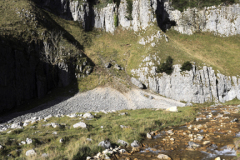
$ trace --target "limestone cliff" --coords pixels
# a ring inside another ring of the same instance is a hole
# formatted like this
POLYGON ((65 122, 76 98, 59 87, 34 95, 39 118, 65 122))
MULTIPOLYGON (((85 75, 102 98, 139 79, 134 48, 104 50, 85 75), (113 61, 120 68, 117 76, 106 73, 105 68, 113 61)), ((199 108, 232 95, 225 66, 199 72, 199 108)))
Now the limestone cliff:
POLYGON ((169 4, 167 0, 134 0, 132 4, 132 20, 129 20, 126 18, 128 14, 127 7, 127 0, 121 0, 120 4, 118 7, 113 3, 107 4, 107 7, 99 8, 89 1, 80 1, 72 0, 68 1, 64 0, 55 0, 51 1, 47 0, 42 0, 38 4, 48 9, 50 8, 56 12, 61 16, 67 19, 72 19, 75 21, 80 21, 86 30, 91 30, 93 27, 102 29, 108 32, 113 33, 115 29, 114 22, 114 15, 118 15, 119 25, 120 26, 125 29, 133 29, 134 31, 138 31, 147 27, 153 22, 157 22, 160 28, 164 30, 172 27, 181 33, 186 34, 192 34, 198 31, 208 32, 212 32, 216 34, 224 36, 228 36, 235 35, 240 33, 240 8, 239 4, 235 4, 227 6, 218 6, 206 7, 200 10, 195 8, 188 9, 182 12, 176 10, 169 4))
POLYGON ((43 60, 40 53, 43 47, 43 43, 40 39, 29 43, 17 41, 17 44, 13 38, 0 36, 0 57, 1 55, 0 64, 1 75, 0 78, 0 112, 11 109, 27 102, 31 99, 36 98, 41 98, 46 95, 49 91, 55 87, 67 86, 75 79, 81 75, 88 74, 90 61, 87 57, 80 54, 80 58, 73 59, 69 62, 65 61, 60 61, 55 65, 50 64, 43 60))
POLYGON ((132 71, 132 75, 139 77, 139 80, 144 83, 147 87, 156 92, 169 98, 175 99, 176 100, 189 102, 200 103, 215 101, 216 102, 223 102, 231 100, 235 98, 240 99, 240 77, 232 76, 225 76, 221 73, 217 73, 210 67, 205 66, 200 69, 193 65, 192 70, 188 71, 180 72, 180 65, 174 65, 174 71, 171 75, 156 73, 156 65, 153 61, 160 63, 159 57, 155 56, 147 56, 140 65, 138 69, 132 71))
POLYGON ((194 33, 199 31, 206 32, 212 32, 217 35, 226 36, 230 36, 240 34, 240 8, 239 4, 232 4, 234 5, 224 6, 219 6, 205 7, 205 8, 201 10, 195 9, 197 8, 189 9, 188 9, 183 12, 177 11, 179 10, 174 10, 168 5, 167 4, 165 8, 169 15, 169 19, 176 22, 177 25, 173 27, 173 28, 181 33, 190 35, 194 33))

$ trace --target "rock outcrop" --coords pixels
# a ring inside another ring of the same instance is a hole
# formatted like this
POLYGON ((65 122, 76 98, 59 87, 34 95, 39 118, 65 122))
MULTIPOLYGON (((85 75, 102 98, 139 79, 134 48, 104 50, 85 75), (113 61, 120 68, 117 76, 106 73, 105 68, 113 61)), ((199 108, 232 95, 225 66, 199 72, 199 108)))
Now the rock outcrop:
POLYGON ((240 99, 240 77, 235 76, 229 77, 231 76, 226 76, 220 73, 216 73, 211 67, 204 66, 202 69, 198 69, 194 64, 192 70, 188 71, 180 72, 180 65, 174 65, 174 70, 172 74, 168 75, 164 73, 156 73, 156 65, 152 61, 153 58, 156 62, 161 62, 154 55, 152 58, 148 55, 143 61, 139 68, 135 70, 131 70, 133 75, 139 77, 139 80, 152 90, 162 95, 175 100, 190 102, 198 103, 211 102, 209 101, 219 102, 223 102, 231 100, 235 98, 240 99))
POLYGON ((173 27, 173 28, 181 33, 190 35, 194 33, 199 31, 206 32, 212 32, 217 35, 224 36, 230 36, 240 34, 240 8, 239 4, 235 4, 227 6, 219 6, 205 7, 205 8, 201 10, 195 8, 184 10, 186 11, 180 12, 181 11, 171 9, 167 2, 165 6, 165 8, 168 14, 169 14, 169 18, 171 21, 175 21, 177 25, 173 27))
POLYGON ((11 37, 7 37, 0 36, 0 57, 1 55, 0 64, 1 62, 0 68, 1 72, 0 81, 0 113, 5 110, 9 110, 25 103, 29 100, 35 98, 41 98, 47 94, 51 90, 55 87, 59 87, 66 86, 80 75, 86 74, 87 70, 91 69, 90 60, 85 56, 81 52, 79 56, 75 59, 68 62, 64 61, 65 60, 60 61, 55 65, 48 63, 40 56, 43 46, 43 42, 40 40, 32 41, 31 43, 23 42, 14 42, 11 37), (76 66, 81 66, 81 71, 76 66))
POLYGON ((113 33, 115 29, 114 20, 114 16, 118 15, 118 25, 125 29, 130 29, 137 31, 144 29, 156 21, 162 30, 168 29, 171 27, 183 34, 192 34, 199 31, 210 32, 223 36, 230 36, 240 34, 240 8, 239 4, 235 4, 227 6, 222 5, 218 6, 206 7, 200 10, 195 8, 188 9, 181 12, 173 8, 167 0, 134 0, 132 4, 132 10, 131 14, 132 20, 127 19, 128 14, 127 6, 128 4, 126 0, 121 0, 121 1, 118 7, 115 3, 109 3, 104 7, 100 8, 95 5, 98 2, 83 1, 81 2, 73 0, 68 1, 66 0, 43 0, 35 2, 39 5, 54 12, 62 17, 66 19, 72 19, 75 21, 79 21, 86 30, 90 30, 94 27, 113 33))

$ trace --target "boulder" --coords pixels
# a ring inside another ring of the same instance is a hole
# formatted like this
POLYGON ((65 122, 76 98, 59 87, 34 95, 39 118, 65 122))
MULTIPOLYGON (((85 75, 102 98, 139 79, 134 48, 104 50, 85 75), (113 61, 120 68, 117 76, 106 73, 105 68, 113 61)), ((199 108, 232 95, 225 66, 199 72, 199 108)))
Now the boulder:
POLYGON ((131 79, 132 84, 133 84, 139 88, 142 89, 144 88, 144 86, 140 81, 133 77, 131 79))
POLYGON ((78 127, 83 128, 87 128, 87 126, 84 122, 80 122, 75 124, 74 123, 73 128, 80 128, 78 127))
POLYGON ((26 151, 26 156, 35 156, 36 154, 35 150, 33 149, 26 151))

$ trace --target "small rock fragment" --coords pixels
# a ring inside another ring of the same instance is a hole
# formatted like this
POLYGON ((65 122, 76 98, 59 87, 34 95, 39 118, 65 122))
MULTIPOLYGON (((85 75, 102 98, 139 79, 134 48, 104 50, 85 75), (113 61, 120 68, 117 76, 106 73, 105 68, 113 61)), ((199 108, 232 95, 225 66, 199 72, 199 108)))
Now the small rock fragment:
POLYGON ((75 124, 74 123, 73 128, 79 128, 79 127, 83 128, 87 128, 87 126, 84 122, 80 122, 75 124))
POLYGON ((148 134, 146 135, 148 139, 152 139, 152 135, 150 133, 146 133, 148 134))
POLYGON ((26 142, 27 144, 31 144, 33 142, 32 139, 28 138, 26 138, 26 142))
POLYGON ((163 154, 159 154, 157 157, 158 159, 165 160, 171 160, 171 158, 167 155, 163 154))
POLYGON ((178 112, 177 106, 172 106, 174 107, 170 107, 165 110, 167 111, 174 112, 178 112))
POLYGON ((106 149, 107 149, 111 147, 111 144, 109 140, 105 140, 103 141, 102 141, 97 145, 102 147, 106 149))
POLYGON ((36 154, 35 150, 33 149, 26 151, 26 156, 35 156, 36 154))
POLYGON ((83 118, 90 118, 90 119, 95 117, 90 113, 85 113, 83 116, 83 118))
POLYGON ((118 143, 126 147, 126 146, 130 145, 128 143, 124 141, 119 139, 117 143, 118 143))
POLYGON ((46 158, 50 156, 46 153, 43 153, 41 157, 46 158))

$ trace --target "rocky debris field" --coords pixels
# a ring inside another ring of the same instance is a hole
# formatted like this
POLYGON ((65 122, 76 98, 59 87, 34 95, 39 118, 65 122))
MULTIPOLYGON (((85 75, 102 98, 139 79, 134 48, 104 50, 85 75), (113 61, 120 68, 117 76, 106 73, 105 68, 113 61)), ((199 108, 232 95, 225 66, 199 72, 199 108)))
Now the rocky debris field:
POLYGON ((187 160, 192 159, 220 160, 237 159, 240 155, 240 115, 239 113, 240 109, 240 105, 236 106, 212 106, 205 108, 200 109, 198 116, 195 121, 183 126, 171 128, 159 131, 153 131, 146 134, 147 138, 142 144, 135 141, 128 147, 123 150, 119 148, 114 149, 110 148, 101 153, 99 153, 94 157, 88 157, 88 159, 104 159, 104 155, 108 153, 107 160, 110 156, 111 159, 132 160, 160 159, 167 160, 178 160, 183 159, 187 160))
POLYGON ((55 117, 60 117, 64 115, 68 115, 76 113, 101 111, 106 112, 112 112, 112 110, 134 109, 147 108, 156 108, 163 109, 170 108, 176 106, 182 107, 186 105, 185 104, 177 101, 166 98, 137 89, 133 89, 127 93, 122 93, 114 89, 107 87, 109 88, 97 88, 93 90, 83 93, 78 94, 73 97, 53 105, 53 102, 46 103, 34 109, 24 112, 16 113, 1 117, 0 121, 6 122, 1 124, 0 125, 0 131, 3 131, 9 128, 21 128, 25 122, 25 124, 31 122, 31 123, 54 116, 55 117))

